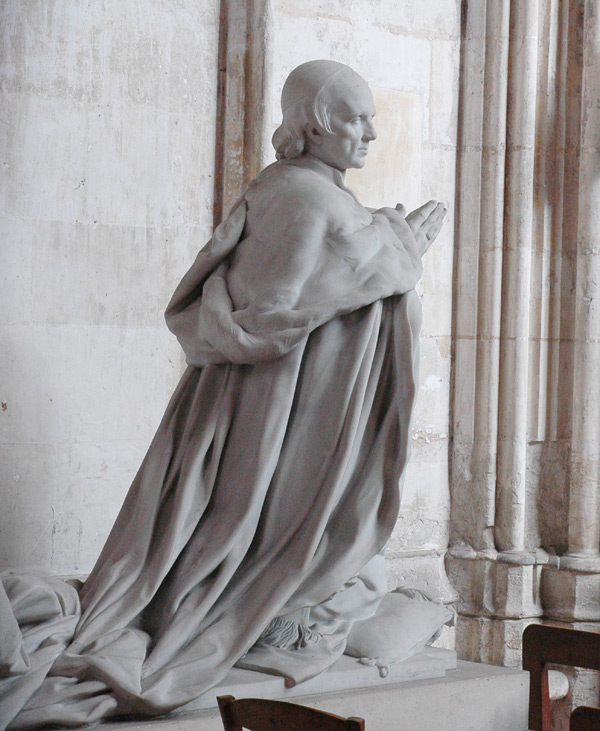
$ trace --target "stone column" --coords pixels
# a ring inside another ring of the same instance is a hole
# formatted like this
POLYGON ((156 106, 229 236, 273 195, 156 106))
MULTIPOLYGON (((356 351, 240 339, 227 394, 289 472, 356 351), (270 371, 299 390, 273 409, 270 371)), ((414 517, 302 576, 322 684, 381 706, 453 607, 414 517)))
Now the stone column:
MULTIPOLYGON (((451 546, 448 563, 451 578, 460 596, 457 648, 468 659, 512 665, 520 664, 520 637, 525 626, 542 615, 539 587, 544 552, 538 550, 538 535, 530 528, 536 521, 537 502, 531 499, 529 415, 532 343, 538 339, 538 317, 532 318, 534 280, 532 273, 534 247, 541 228, 537 225, 539 199, 536 179, 538 79, 540 44, 539 29, 548 13, 556 20, 560 8, 549 0, 512 0, 502 3, 489 0, 482 15, 482 2, 467 2, 463 44, 472 44, 478 28, 483 38, 484 74, 474 65, 464 64, 461 94, 462 132, 476 138, 472 87, 481 84, 483 111, 481 118, 481 179, 474 178, 463 147, 459 164, 462 200, 476 200, 479 229, 478 258, 473 257, 472 242, 465 237, 469 219, 458 233, 457 276, 461 277, 466 267, 463 258, 476 270, 476 290, 469 299, 464 297, 462 283, 458 283, 455 307, 455 382, 451 546), (463 356, 469 350, 466 334, 477 343, 470 348, 474 363, 463 356), (468 307, 477 304, 476 320, 468 307), (469 394, 474 405, 470 413, 469 394), (492 137, 494 146, 485 146, 492 137)), ((472 202, 465 212, 458 211, 461 226, 465 216, 473 217, 472 202)))
MULTIPOLYGON (((573 297, 574 323, 572 369, 572 431, 569 478, 568 525, 568 552, 544 569, 542 596, 546 615, 551 619, 567 621, 569 627, 598 630, 600 619, 600 256, 600 1, 586 0, 574 5, 584 20, 573 44, 578 49, 579 70, 568 86, 581 89, 578 103, 571 105, 570 115, 577 114, 577 129, 566 138, 577 144, 577 150, 566 149, 577 178, 565 200, 566 205, 572 208, 576 230, 575 283, 573 297)), ((553 707, 553 723, 579 705, 598 705, 598 673, 573 668, 569 670, 571 697, 553 707)))
POLYGON ((507 158, 503 243, 503 279, 500 354, 500 401, 498 417, 498 461, 497 465, 495 538, 497 548, 503 552, 503 558, 515 563, 535 563, 535 554, 526 553, 525 525, 527 466, 531 268, 534 220, 533 211, 534 157, 535 153, 538 23, 539 6, 537 0, 513 0, 511 6, 508 87, 507 158))
POLYGON ((451 539, 454 544, 462 543, 480 552, 495 552, 492 528, 495 520, 496 464, 500 326, 501 311, 506 121, 509 22, 510 0, 494 0, 485 6, 480 3, 470 4, 464 22, 462 42, 462 97, 458 180, 457 223, 459 245, 456 257, 455 320, 455 385, 452 474, 453 493, 451 539), (479 184, 479 195, 473 190, 479 184))
MULTIPOLYGON (((511 0, 508 45, 507 106, 499 94, 484 96, 483 79, 489 84, 489 65, 496 53, 493 37, 486 35, 481 51, 487 68, 484 77, 475 64, 464 64, 461 90, 462 138, 477 139, 476 126, 481 124, 481 176, 474 175, 475 164, 464 147, 459 161, 460 199, 469 203, 459 212, 457 277, 472 276, 456 286, 452 544, 448 561, 451 578, 460 595, 457 650, 468 659, 518 666, 523 627, 544 618, 578 627, 597 628, 600 621, 600 70, 600 0, 511 0), (495 163, 505 165, 505 175, 491 192, 504 213, 498 235, 502 243, 502 297, 494 297, 498 258, 489 259, 487 231, 499 220, 489 202, 489 177, 485 174, 486 124, 507 109, 506 158, 499 152, 495 163), (475 258, 468 220, 479 216, 480 247, 475 258), (490 323, 501 322, 497 349, 488 347, 490 323), (476 97, 496 105, 480 114, 472 106, 476 97), (479 404, 489 407, 476 421, 479 404), (492 484, 495 501, 494 511, 489 503, 492 484), (492 366, 499 359, 498 378, 492 366), (469 411, 468 395, 476 406, 469 411), (478 342, 469 348, 468 337, 478 342), (498 426, 494 443, 494 418, 498 426)), ((466 2, 466 28, 484 27, 480 2, 466 2)), ((585 678, 573 670, 574 696, 585 701, 585 678)), ((501 5, 487 2, 487 25, 501 5)), ((466 34, 462 58, 467 59, 473 40, 466 34)))
POLYGON ((578 242, 574 361, 573 420, 569 512, 569 560, 563 560, 563 564, 600 571, 599 549, 600 537, 600 236, 600 5, 596 0, 587 0, 584 31, 583 87, 580 166, 578 242))
POLYGON ((546 612, 549 618, 579 623, 600 620, 600 362, 600 106, 598 102, 600 98, 600 1, 586 0, 578 8, 582 13, 581 31, 576 39, 582 51, 579 79, 581 94, 577 108, 579 124, 577 131, 577 183, 565 204, 574 207, 577 246, 574 264, 575 284, 573 296, 574 318, 572 413, 571 421, 572 431, 569 478, 568 527, 568 550, 543 571, 543 599, 546 612))

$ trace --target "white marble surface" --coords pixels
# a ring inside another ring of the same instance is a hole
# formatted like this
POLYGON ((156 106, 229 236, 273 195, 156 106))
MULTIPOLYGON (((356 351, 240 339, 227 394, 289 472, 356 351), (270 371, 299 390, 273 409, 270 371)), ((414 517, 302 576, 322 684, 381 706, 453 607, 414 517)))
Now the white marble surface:
POLYGON ((222 695, 231 695, 238 697, 276 698, 286 700, 315 693, 336 692, 360 688, 370 688, 378 686, 432 678, 444 677, 447 670, 456 668, 457 660, 455 651, 436 648, 428 648, 422 652, 402 662, 391 664, 389 674, 384 678, 380 676, 378 668, 361 664, 358 659, 344 655, 327 671, 307 681, 292 687, 286 687, 284 678, 237 668, 233 668, 223 683, 206 693, 198 700, 184 707, 186 711, 205 709, 217 706, 216 697, 222 695))
MULTIPOLYGON (((369 688, 362 688, 339 692, 325 692, 297 697, 296 702, 340 715, 365 718, 367 730, 377 731, 526 731, 528 707, 528 676, 526 672, 481 664, 458 661, 456 670, 451 670, 443 677, 413 682, 382 684, 369 688)), ((131 729, 137 731, 222 731, 222 725, 217 708, 176 715, 150 721, 112 723, 99 726, 101 731, 122 731, 131 729)))

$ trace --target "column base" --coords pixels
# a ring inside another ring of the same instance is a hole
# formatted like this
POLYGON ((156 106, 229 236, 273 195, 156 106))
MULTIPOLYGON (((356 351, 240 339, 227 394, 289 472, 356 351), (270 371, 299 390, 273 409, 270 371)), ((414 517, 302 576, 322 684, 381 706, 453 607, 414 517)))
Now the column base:
POLYGON ((541 617, 543 613, 539 591, 541 571, 541 565, 529 561, 536 553, 518 554, 498 554, 493 557, 473 552, 467 556, 462 551, 458 554, 452 550, 447 557, 447 567, 450 580, 460 596, 458 607, 460 614, 481 617, 504 619, 517 619, 541 617), (516 561, 506 561, 515 557, 516 561))
POLYGON ((558 568, 583 572, 587 572, 600 573, 600 555, 594 554, 568 553, 558 558, 557 562, 558 568))
POLYGON ((522 637, 524 629, 529 625, 538 621, 532 618, 525 618, 513 620, 478 617, 459 615, 456 630, 456 645, 459 658, 464 660, 520 669, 522 665, 522 637))
POLYGON ((500 551, 497 556, 497 561, 503 563, 526 566, 527 565, 532 565, 538 563, 538 557, 536 551, 518 551, 500 551))
POLYGON ((600 622, 600 571, 596 572, 574 568, 579 564, 565 563, 561 556, 559 568, 548 566, 543 568, 541 587, 541 593, 545 616, 549 619, 571 622, 578 621, 600 622))

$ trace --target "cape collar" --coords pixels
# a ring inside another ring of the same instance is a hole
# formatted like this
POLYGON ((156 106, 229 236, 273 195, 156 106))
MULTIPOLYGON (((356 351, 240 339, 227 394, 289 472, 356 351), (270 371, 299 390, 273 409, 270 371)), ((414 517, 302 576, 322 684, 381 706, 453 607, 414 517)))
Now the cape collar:
POLYGON ((311 170, 351 195, 353 199, 358 202, 353 191, 345 185, 345 173, 325 163, 312 155, 308 153, 304 153, 299 157, 287 160, 281 160, 280 162, 311 170))
POLYGON ((331 182, 340 187, 345 188, 344 182, 345 174, 339 170, 325 163, 309 153, 305 153, 300 157, 296 159, 298 164, 303 167, 309 168, 321 175, 325 177, 331 182))

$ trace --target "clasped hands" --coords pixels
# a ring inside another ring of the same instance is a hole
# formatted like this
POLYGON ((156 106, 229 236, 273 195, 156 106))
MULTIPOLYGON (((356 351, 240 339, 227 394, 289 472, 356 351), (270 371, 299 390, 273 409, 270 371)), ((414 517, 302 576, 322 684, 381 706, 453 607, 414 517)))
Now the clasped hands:
POLYGON ((442 226, 447 210, 443 204, 434 200, 430 200, 423 205, 406 215, 404 206, 400 203, 394 208, 383 208, 378 211, 386 216, 401 237, 406 236, 411 236, 415 239, 417 250, 421 256, 427 251, 437 236, 442 226))

